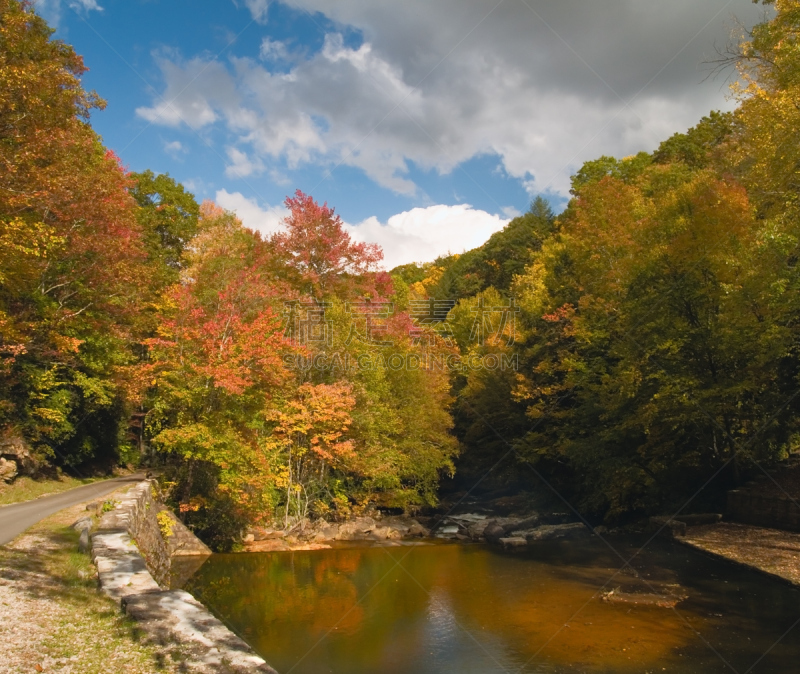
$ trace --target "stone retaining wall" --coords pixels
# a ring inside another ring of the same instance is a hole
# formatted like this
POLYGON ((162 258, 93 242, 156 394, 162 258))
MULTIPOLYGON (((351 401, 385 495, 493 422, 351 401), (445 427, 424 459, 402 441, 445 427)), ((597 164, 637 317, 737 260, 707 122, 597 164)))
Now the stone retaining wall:
POLYGON ((180 647, 187 669, 203 672, 262 672, 277 674, 253 650, 187 592, 167 589, 172 558, 177 554, 202 556, 209 553, 208 549, 170 513, 168 523, 163 515, 160 522, 157 514, 165 510, 157 500, 154 482, 144 481, 129 490, 120 500, 115 509, 103 515, 92 537, 92 558, 97 567, 101 590, 120 603, 127 613, 141 622, 141 627, 150 639, 160 644, 174 644, 180 647), (160 586, 150 569, 161 579, 160 586), (162 527, 168 535, 162 536, 162 527))

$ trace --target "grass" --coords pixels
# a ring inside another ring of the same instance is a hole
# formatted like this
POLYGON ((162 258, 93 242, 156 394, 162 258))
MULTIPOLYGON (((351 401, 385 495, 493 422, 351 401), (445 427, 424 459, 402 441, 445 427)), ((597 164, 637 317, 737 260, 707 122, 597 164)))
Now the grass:
MULTIPOLYGON (((73 508, 50 517, 29 530, 10 547, 0 547, 0 581, 10 581, 15 593, 27 600, 46 603, 49 608, 48 615, 37 617, 37 623, 45 630, 35 649, 40 662, 47 662, 46 671, 58 671, 62 666, 84 674, 172 672, 180 671, 181 652, 173 648, 168 652, 163 648, 141 642, 142 633, 133 620, 123 615, 116 603, 98 590, 95 570, 88 555, 78 552, 79 535, 66 524, 80 516, 80 510, 73 508)), ((31 661, 31 672, 38 663, 31 661)))
POLYGON ((0 505, 6 505, 30 500, 46 495, 63 492, 76 487, 106 479, 112 476, 81 478, 76 478, 63 475, 57 479, 44 479, 38 480, 25 476, 18 477, 11 485, 0 484, 0 505))

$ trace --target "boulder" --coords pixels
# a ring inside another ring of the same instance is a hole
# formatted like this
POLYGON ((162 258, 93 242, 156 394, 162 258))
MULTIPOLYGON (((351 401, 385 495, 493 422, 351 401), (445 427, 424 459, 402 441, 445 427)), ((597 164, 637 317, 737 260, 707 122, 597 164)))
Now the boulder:
POLYGON ((468 528, 468 533, 471 539, 476 541, 481 540, 484 536, 484 532, 488 525, 490 521, 485 520, 472 523, 468 528))
POLYGON ((412 537, 421 537, 428 536, 430 532, 428 529, 418 522, 412 521, 409 527, 407 532, 407 536, 412 537))
POLYGON ((500 524, 493 520, 486 525, 483 531, 483 535, 486 540, 491 543, 499 543, 500 539, 506 536, 505 528, 500 524))
POLYGON ((250 529, 248 533, 253 535, 254 541, 262 541, 283 538, 286 534, 286 532, 282 530, 275 530, 257 526, 250 529))
POLYGON ((556 525, 572 523, 575 518, 574 514, 565 512, 551 512, 542 514, 540 518, 541 520, 540 524, 556 525))
POLYGON ((403 537, 400 531, 392 527, 386 526, 377 526, 369 532, 369 538, 373 540, 397 540, 403 537))
POLYGON ((88 554, 90 546, 89 529, 85 528, 80 530, 81 531, 79 539, 79 552, 86 554, 88 554))
POLYGON ((18 468, 17 463, 13 460, 8 460, 4 458, 0 458, 0 481, 8 483, 12 482, 18 473, 18 468))
POLYGON ((570 524, 550 525, 542 525, 528 532, 525 540, 529 543, 547 540, 564 539, 572 539, 586 537, 592 534, 591 530, 581 523, 574 523, 570 524))
POLYGON ((535 528, 517 530, 509 532, 505 535, 508 537, 518 537, 527 538, 528 534, 534 533, 539 527, 533 527, 535 528))
POLYGON ((667 516, 655 516, 649 518, 648 524, 645 530, 646 533, 661 536, 668 538, 682 537, 686 535, 686 523, 667 516))
POLYGON ((4 458, 15 463, 17 472, 22 475, 33 475, 38 468, 38 463, 24 439, 18 436, 5 436, 0 439, 0 458, 4 458))
POLYGON ((339 525, 323 522, 318 525, 315 535, 313 537, 313 541, 318 542, 322 542, 336 540, 337 536, 339 535, 340 529, 339 525))
POLYGON ((515 536, 513 537, 508 537, 500 538, 498 542, 499 542, 503 549, 508 550, 521 549, 526 547, 527 543, 526 539, 522 537, 515 536))
POLYGON ((360 517, 340 525, 337 533, 334 540, 369 540, 371 532, 375 529, 376 525, 375 520, 370 517, 360 517))
POLYGON ((87 531, 91 529, 94 523, 93 517, 89 516, 84 516, 72 524, 71 528, 77 531, 87 531))
POLYGON ((330 523, 322 519, 317 520, 313 525, 304 532, 304 537, 311 541, 319 543, 332 541, 371 540, 385 541, 398 540, 408 537, 419 537, 428 535, 429 531, 417 521, 402 517, 392 517, 376 519, 368 516, 364 516, 342 523, 330 523))
POLYGON ((526 518, 507 523, 508 524, 503 525, 506 532, 519 531, 535 528, 541 524, 541 517, 537 514, 535 514, 526 518))

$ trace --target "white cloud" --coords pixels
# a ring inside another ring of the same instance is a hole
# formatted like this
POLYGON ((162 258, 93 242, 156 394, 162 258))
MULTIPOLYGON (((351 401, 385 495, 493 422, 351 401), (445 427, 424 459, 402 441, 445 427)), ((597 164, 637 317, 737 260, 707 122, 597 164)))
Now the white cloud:
POLYGON ((96 0, 75 0, 70 3, 70 7, 77 10, 82 9, 87 11, 94 10, 101 11, 104 9, 99 6, 96 0))
POLYGON ((283 219, 288 215, 288 211, 283 205, 263 208, 253 199, 249 199, 239 192, 230 193, 223 189, 216 192, 215 199, 216 203, 225 209, 234 212, 246 227, 267 236, 281 229, 283 219))
MULTIPOLYGON (((56 28, 59 26, 62 14, 62 0, 33 0, 33 6, 37 14, 43 17, 52 27, 56 28)), ((96 0, 70 0, 68 3, 69 7, 75 11, 103 11, 103 8, 98 4, 96 0)))
POLYGON ((501 209, 502 212, 507 218, 512 219, 521 216, 523 213, 516 208, 512 206, 506 206, 501 209))
POLYGON ((253 19, 260 23, 266 23, 269 5, 269 0, 245 0, 245 6, 248 8, 252 15, 253 19))
POLYGON ((509 221, 481 210, 473 209, 468 203, 453 206, 441 205, 413 209, 390 217, 385 225, 372 216, 357 225, 345 225, 354 240, 379 244, 384 249, 384 266, 388 269, 405 263, 429 261, 449 253, 460 253, 482 245, 493 233, 502 229, 509 221))
MULTIPOLYGON (((273 73, 254 58, 232 58, 226 63, 198 58, 187 61, 163 58, 159 62, 165 82, 164 99, 136 111, 150 122, 175 126, 185 123, 196 128, 221 122, 240 147, 250 145, 250 162, 268 158, 283 160, 290 169, 309 163, 358 167, 377 183, 401 194, 418 194, 410 175, 410 161, 422 169, 446 173, 475 155, 498 154, 505 173, 521 181, 532 194, 547 191, 567 194, 570 175, 586 160, 605 154, 620 156, 651 149, 674 132, 688 128, 712 108, 729 107, 721 81, 704 81, 701 63, 728 34, 723 22, 732 10, 751 26, 764 10, 747 0, 672 0, 609 0, 599 3, 571 0, 497 4, 496 0, 409 0, 405 3, 378 3, 373 0, 285 0, 289 6, 312 13, 321 12, 340 25, 352 26, 364 36, 363 44, 352 48, 336 33, 327 34, 322 50, 293 65, 289 73, 273 73)), ((267 0, 246 0, 253 16, 262 21, 267 12, 267 0)), ((262 41, 262 56, 279 56, 282 43, 262 41)))
MULTIPOLYGON (((239 99, 235 85, 225 67, 220 63, 196 58, 184 63, 179 61, 172 61, 165 57, 158 57, 157 61, 168 84, 164 94, 153 107, 138 107, 136 113, 151 123, 175 127, 185 124, 192 128, 199 128, 217 121, 218 116, 214 109, 236 106, 239 99)), ((231 120, 235 115, 227 115, 231 120)))
POLYGON ((289 58, 289 52, 284 42, 272 40, 268 37, 267 37, 262 40, 259 52, 260 58, 264 60, 281 60, 289 58))
POLYGON ((165 142, 164 147, 164 151, 168 154, 174 158, 176 158, 188 151, 181 142, 176 140, 177 141, 165 142))
MULTIPOLYGON (((355 241, 376 243, 382 247, 384 252, 383 266, 387 269, 391 269, 401 264, 434 260, 438 256, 450 253, 460 253, 481 245, 494 233, 502 229, 509 221, 500 217, 471 207, 468 203, 453 206, 437 205, 424 208, 417 208, 391 216, 385 224, 371 217, 355 225, 344 223, 345 229, 355 241)), ((283 228, 283 220, 290 213, 283 205, 262 207, 255 199, 246 198, 240 191, 231 193, 224 189, 216 191, 215 200, 218 205, 236 214, 245 226, 267 237, 283 228)))
POLYGON ((243 178, 254 174, 258 174, 263 172, 265 168, 263 162, 259 159, 252 160, 247 154, 234 147, 228 147, 226 151, 229 159, 232 163, 225 168, 225 174, 230 178, 243 178))

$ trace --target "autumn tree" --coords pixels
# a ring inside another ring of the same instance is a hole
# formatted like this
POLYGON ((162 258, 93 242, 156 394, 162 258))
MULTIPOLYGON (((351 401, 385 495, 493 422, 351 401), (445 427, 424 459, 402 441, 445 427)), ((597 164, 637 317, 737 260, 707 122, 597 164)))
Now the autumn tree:
POLYGON ((298 190, 293 197, 287 197, 285 204, 290 212, 284 223, 287 230, 275 234, 272 240, 277 250, 284 256, 287 277, 302 295, 322 298, 332 294, 352 293, 353 291, 386 293, 390 280, 385 273, 379 274, 375 273, 379 262, 384 258, 379 245, 353 242, 344 228, 340 218, 327 204, 320 205, 310 196, 298 190))
POLYGON ((52 31, 27 3, 5 0, 0 3, 0 239, 4 244, 0 256, 0 320, 3 324, 0 349, 4 355, 0 425, 8 432, 22 433, 42 456, 72 466, 103 457, 109 462, 124 444, 125 401, 117 383, 117 368, 129 362, 137 307, 146 283, 145 258, 126 175, 117 158, 104 148, 87 122, 90 110, 105 105, 95 94, 84 91, 79 81, 86 68, 70 46, 51 38, 52 31))

